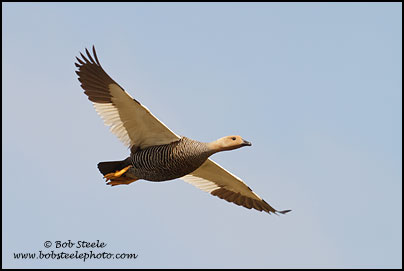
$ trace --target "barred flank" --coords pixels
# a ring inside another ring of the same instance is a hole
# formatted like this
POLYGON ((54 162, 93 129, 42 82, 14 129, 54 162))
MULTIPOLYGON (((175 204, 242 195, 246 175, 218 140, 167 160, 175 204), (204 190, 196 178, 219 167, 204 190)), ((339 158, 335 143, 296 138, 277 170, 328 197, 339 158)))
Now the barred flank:
POLYGON ((153 146, 131 153, 131 158, 133 167, 132 174, 142 179, 153 181, 160 181, 169 180, 181 177, 190 173, 195 170, 205 162, 208 157, 212 154, 209 150, 205 143, 200 142, 183 137, 180 140, 164 145, 153 146))

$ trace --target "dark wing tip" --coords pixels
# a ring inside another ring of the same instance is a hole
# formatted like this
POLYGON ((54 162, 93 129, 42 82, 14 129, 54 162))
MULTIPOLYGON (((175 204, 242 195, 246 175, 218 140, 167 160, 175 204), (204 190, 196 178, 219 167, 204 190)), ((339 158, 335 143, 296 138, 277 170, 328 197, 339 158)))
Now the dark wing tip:
POLYGON ((79 52, 79 53, 81 57, 82 58, 76 57, 76 59, 78 62, 78 64, 76 64, 76 67, 80 68, 82 66, 86 64, 95 64, 101 67, 101 65, 99 61, 96 52, 95 47, 93 44, 92 49, 93 54, 92 56, 90 52, 86 47, 85 50, 86 57, 83 53, 79 52))
POLYGON ((82 58, 85 62, 86 64, 89 63, 90 63, 88 59, 80 52, 80 54, 82 58))
POLYGON ((93 52, 93 54, 97 65, 98 64, 101 68, 101 65, 99 61, 96 53, 95 47, 94 44, 92 48, 93 52))
POLYGON ((93 46, 94 55, 91 55, 90 51, 85 47, 84 54, 79 52, 80 56, 76 57, 77 63, 74 64, 79 70, 74 72, 78 75, 78 79, 81 84, 81 88, 85 90, 84 92, 88 97, 90 101, 97 103, 112 103, 111 99, 112 95, 109 88, 109 84, 116 84, 124 91, 103 69, 99 63, 98 59, 95 53, 95 47, 93 46))
POLYGON ((82 66, 84 63, 80 58, 76 57, 76 59, 82 66))
POLYGON ((95 63, 95 62, 92 57, 87 48, 85 48, 86 53, 89 59, 90 59, 90 63, 93 63, 91 64, 95 63))
POLYGON ((278 213, 285 214, 293 210, 284 210, 282 211, 277 211, 278 213))

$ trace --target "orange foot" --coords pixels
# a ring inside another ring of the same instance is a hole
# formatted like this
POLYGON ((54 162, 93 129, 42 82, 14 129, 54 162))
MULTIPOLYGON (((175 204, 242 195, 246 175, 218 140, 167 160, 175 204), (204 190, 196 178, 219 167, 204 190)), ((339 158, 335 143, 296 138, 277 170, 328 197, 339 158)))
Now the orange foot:
POLYGON ((123 169, 115 172, 113 173, 109 173, 104 176, 106 179, 107 184, 113 186, 122 184, 126 184, 127 185, 139 179, 128 178, 130 177, 123 176, 124 173, 128 171, 131 166, 131 164, 123 169))
POLYGON ((116 185, 123 185, 123 184, 127 185, 138 180, 139 179, 134 179, 126 177, 119 177, 119 178, 112 180, 107 180, 107 185, 115 186, 116 185))

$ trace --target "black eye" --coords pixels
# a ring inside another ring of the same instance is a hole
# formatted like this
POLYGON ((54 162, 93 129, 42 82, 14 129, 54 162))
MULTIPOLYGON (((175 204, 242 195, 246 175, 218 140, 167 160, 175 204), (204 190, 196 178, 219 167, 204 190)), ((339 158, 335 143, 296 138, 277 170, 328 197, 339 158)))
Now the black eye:
POLYGON ((236 137, 233 137, 230 139, 235 140, 236 140, 236 137))

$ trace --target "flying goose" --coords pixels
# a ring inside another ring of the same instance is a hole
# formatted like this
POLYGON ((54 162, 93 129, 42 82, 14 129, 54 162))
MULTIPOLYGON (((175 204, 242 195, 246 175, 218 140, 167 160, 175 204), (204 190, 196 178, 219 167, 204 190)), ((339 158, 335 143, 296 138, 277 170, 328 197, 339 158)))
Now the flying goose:
POLYGON ((76 57, 77 61, 75 65, 78 69, 77 73, 81 86, 98 113, 110 129, 130 150, 130 156, 122 161, 99 162, 98 168, 106 180, 107 184, 111 186, 129 184, 140 179, 157 182, 165 181, 179 178, 210 194, 250 209, 252 208, 269 213, 286 213, 291 210, 277 211, 253 191, 240 179, 213 161, 208 157, 217 152, 231 150, 246 146, 251 146, 251 143, 236 135, 224 137, 209 143, 205 143, 179 136, 172 131, 160 121, 143 105, 131 96, 103 70, 93 45, 93 57, 86 48, 87 57, 80 53, 81 59, 76 57))

